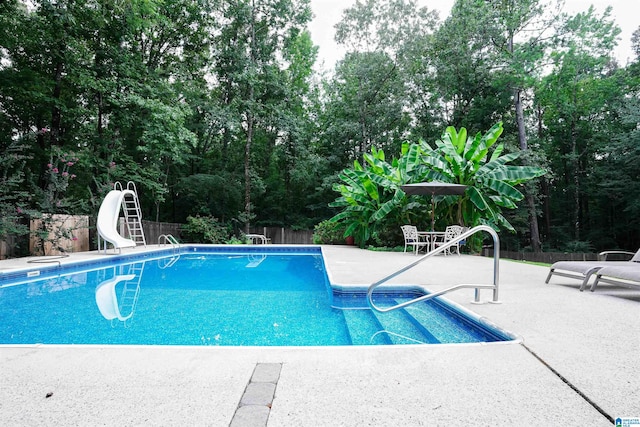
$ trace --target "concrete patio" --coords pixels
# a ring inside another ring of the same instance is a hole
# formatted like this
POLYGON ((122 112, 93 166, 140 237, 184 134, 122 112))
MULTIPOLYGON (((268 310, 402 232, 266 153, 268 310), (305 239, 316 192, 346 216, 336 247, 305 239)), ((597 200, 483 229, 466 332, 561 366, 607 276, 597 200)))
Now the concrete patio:
MULTIPOLYGON (((446 297, 521 337, 522 342, 489 344, 343 347, 212 347, 40 346, 0 347, 0 425, 166 425, 251 426, 257 425, 280 426, 432 426, 436 425, 539 426, 606 426, 617 417, 640 417, 640 291, 602 285, 595 293, 578 291, 579 281, 558 277, 544 285, 548 268, 501 260, 500 265, 500 304, 471 304, 473 289, 461 290, 446 297), (267 403, 238 408, 254 398, 253 390, 272 396, 267 403)), ((416 259, 412 254, 367 251, 345 246, 323 247, 331 282, 343 285, 368 285, 416 259)), ((465 255, 431 258, 392 281, 401 284, 421 284, 434 291, 459 283, 492 283, 493 259, 465 255)), ((24 266, 24 260, 0 261, 0 271, 24 266)), ((93 252, 71 256, 70 260, 103 256, 93 252)), ((491 299, 491 291, 482 291, 482 302, 491 299)))

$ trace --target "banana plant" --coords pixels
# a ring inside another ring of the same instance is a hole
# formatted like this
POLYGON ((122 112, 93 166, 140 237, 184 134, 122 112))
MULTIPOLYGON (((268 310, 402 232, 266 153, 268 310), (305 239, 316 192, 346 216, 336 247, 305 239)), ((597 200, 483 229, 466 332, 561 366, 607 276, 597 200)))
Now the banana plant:
POLYGON ((420 162, 420 152, 418 144, 403 144, 400 159, 393 159, 391 163, 386 161, 384 152, 373 147, 371 151, 363 156, 366 167, 355 161, 352 169, 345 169, 339 176, 342 182, 334 185, 333 189, 342 195, 329 205, 343 209, 330 220, 342 223, 346 226, 345 236, 353 236, 357 244, 362 247, 380 230, 410 222, 411 216, 415 216, 419 209, 420 202, 408 200, 400 186, 408 182, 421 179, 428 171, 420 162))
POLYGON ((467 135, 466 129, 462 128, 458 131, 453 127, 448 127, 433 148, 421 140, 420 145, 423 163, 431 170, 427 175, 428 179, 460 184, 468 186, 464 196, 447 197, 438 205, 445 215, 452 206, 457 206, 455 222, 472 227, 481 224, 490 225, 498 229, 504 227, 511 231, 515 231, 513 227, 502 214, 502 208, 512 209, 516 208, 516 202, 521 201, 524 196, 515 186, 544 175, 546 171, 540 167, 512 165, 508 164, 520 157, 518 152, 503 154, 504 144, 495 144, 503 131, 502 122, 498 122, 483 135, 479 133, 472 137, 467 135))

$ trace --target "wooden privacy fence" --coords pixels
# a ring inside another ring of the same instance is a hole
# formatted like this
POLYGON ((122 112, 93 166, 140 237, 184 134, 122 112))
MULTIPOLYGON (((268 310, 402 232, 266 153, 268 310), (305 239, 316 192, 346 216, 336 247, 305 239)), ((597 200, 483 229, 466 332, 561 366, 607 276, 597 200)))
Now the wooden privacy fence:
MULTIPOLYGON (((65 252, 82 252, 96 249, 97 235, 95 223, 95 219, 88 216, 70 215, 54 215, 46 216, 42 219, 31 219, 30 224, 29 249, 30 255, 43 255, 42 251, 44 238, 44 255, 58 255, 63 252, 57 248, 63 248, 65 252)), ((251 227, 250 233, 262 234, 269 238, 273 244, 313 244, 313 230, 295 230, 282 227, 251 227)), ((170 234, 181 241, 181 224, 175 223, 158 222, 143 220, 142 222, 147 244, 157 244, 159 235, 170 234)), ((17 240, 17 236, 7 236, 5 240, 0 241, 0 259, 11 258, 19 255, 15 251, 17 240)), ((121 235, 126 236, 124 218, 120 218, 119 229, 121 235)))
MULTIPOLYGON (((538 253, 532 252, 526 252, 508 251, 500 250, 500 257, 503 258, 517 260, 552 264, 558 261, 592 261, 598 259, 598 253, 575 253, 553 252, 542 252, 538 253)), ((482 252, 482 256, 493 257, 493 248, 483 248, 482 252)))
POLYGON ((158 238, 162 235, 171 235, 177 239, 181 241, 181 224, 175 223, 157 222, 142 220, 143 228, 147 244, 158 244, 158 238))
POLYGON ((264 235, 271 240, 271 244, 313 244, 313 230, 294 230, 281 227, 250 227, 250 233, 264 235))
MULTIPOLYGON (((312 244, 313 230, 296 230, 280 227, 250 227, 250 233, 264 235, 271 240, 271 244, 312 244)), ((143 220, 142 222, 147 244, 157 244, 159 236, 165 234, 170 234, 181 241, 181 224, 177 223, 156 222, 143 220)), ((124 223, 122 223, 121 230, 124 230, 124 223)))
POLYGON ((43 214, 42 218, 31 219, 30 226, 29 252, 33 255, 58 255, 68 252, 83 252, 89 250, 89 217, 85 215, 43 214))
POLYGON ((15 250, 17 243, 17 237, 10 235, 6 236, 5 240, 0 240, 0 260, 3 259, 12 258, 16 256, 15 250))

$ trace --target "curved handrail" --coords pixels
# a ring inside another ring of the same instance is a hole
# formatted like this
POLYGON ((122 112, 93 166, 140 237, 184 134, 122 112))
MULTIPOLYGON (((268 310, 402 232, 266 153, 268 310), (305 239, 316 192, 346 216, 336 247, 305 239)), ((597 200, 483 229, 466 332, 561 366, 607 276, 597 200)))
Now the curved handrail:
POLYGON ((158 238, 158 243, 159 245, 164 238, 164 243, 168 243, 174 246, 180 247, 180 244, 174 236, 170 234, 161 234, 158 238))
POLYGON ((372 343, 378 335, 385 334, 407 340, 408 341, 412 341, 419 344, 427 344, 423 341, 417 340, 415 339, 401 334, 386 330, 380 330, 373 334, 370 338, 369 342, 372 343))
POLYGON ((370 307, 375 310, 381 312, 387 312, 404 307, 422 301, 428 300, 458 289, 469 288, 476 288, 474 302, 479 304, 480 296, 479 289, 493 289, 493 303, 499 303, 498 297, 499 285, 499 237, 494 229, 485 225, 479 225, 465 232, 421 257, 417 260, 397 271, 370 285, 367 291, 367 301, 370 307), (493 284, 489 285, 473 284, 461 284, 433 293, 428 294, 390 307, 382 308, 375 305, 372 299, 375 288, 414 267, 425 260, 444 251, 450 247, 480 231, 486 231, 493 237, 494 247, 494 271, 493 284))

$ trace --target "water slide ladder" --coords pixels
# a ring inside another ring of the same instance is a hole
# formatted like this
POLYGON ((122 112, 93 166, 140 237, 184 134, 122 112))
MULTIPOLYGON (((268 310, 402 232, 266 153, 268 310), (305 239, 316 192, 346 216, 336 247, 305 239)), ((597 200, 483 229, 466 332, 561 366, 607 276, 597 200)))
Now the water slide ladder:
MULTIPOLYGON (((127 184, 126 190, 130 190, 130 192, 124 192, 124 197, 122 203, 126 227, 130 239, 134 241, 138 245, 142 245, 146 246, 146 241, 142 224, 142 214, 135 184, 134 182, 130 181, 127 184)), ((119 181, 114 184, 114 190, 123 191, 122 185, 119 181)))
POLYGON ((429 300, 456 290, 468 288, 475 288, 475 294, 473 303, 480 304, 480 289, 489 289, 493 290, 493 297, 490 303, 500 303, 498 298, 499 284, 499 251, 500 247, 498 235, 494 229, 485 225, 481 225, 473 228, 433 250, 429 252, 415 261, 399 270, 370 285, 367 291, 367 302, 372 309, 383 313, 406 307, 421 301, 429 300), (494 253, 493 284, 459 284, 437 292, 427 294, 411 300, 407 301, 388 307, 380 307, 375 304, 373 300, 373 294, 376 288, 386 283, 397 276, 409 270, 429 258, 442 252, 475 234, 481 231, 486 231, 493 237, 494 253))
POLYGON ((97 286, 95 296, 98 307, 103 317, 111 322, 111 326, 114 327, 121 323, 124 327, 130 326, 138 300, 140 292, 140 286, 145 264, 145 260, 130 264, 112 267, 111 274, 103 273, 101 276, 102 282, 97 286))
POLYGON ((123 322, 125 327, 129 326, 135 310, 139 295, 140 289, 140 285, 144 268, 145 261, 132 264, 129 265, 127 273, 129 275, 135 276, 133 279, 124 281, 122 290, 120 294, 119 303, 119 312, 126 318, 123 322), (126 316, 123 315, 128 312, 126 316))

